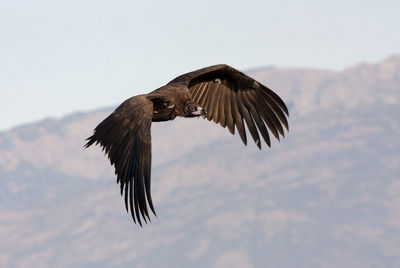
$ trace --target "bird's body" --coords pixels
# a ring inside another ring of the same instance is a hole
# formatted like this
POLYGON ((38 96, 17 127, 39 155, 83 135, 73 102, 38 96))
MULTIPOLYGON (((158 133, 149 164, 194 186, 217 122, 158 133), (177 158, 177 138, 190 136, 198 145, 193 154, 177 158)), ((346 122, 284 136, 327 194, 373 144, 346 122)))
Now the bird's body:
POLYGON ((121 194, 124 193, 126 209, 130 209, 133 220, 141 223, 141 217, 145 220, 150 219, 147 206, 155 213, 150 191, 151 167, 151 123, 172 120, 177 116, 186 117, 195 117, 202 116, 219 124, 223 127, 227 127, 233 135, 236 128, 244 144, 247 144, 245 123, 256 144, 261 149, 260 133, 266 144, 270 147, 270 140, 267 127, 279 141, 279 135, 284 136, 283 125, 288 129, 288 123, 286 118, 288 111, 283 101, 271 90, 246 75, 227 65, 215 65, 179 76, 164 86, 149 93, 132 97, 123 102, 117 109, 99 124, 85 146, 88 147, 94 143, 100 143, 114 166, 116 175, 121 188, 121 194))

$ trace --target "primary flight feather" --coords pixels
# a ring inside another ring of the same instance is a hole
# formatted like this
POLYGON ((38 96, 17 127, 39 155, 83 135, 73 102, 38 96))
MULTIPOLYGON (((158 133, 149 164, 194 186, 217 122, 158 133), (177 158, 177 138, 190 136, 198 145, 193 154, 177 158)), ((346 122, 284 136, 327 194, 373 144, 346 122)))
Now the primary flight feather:
POLYGON ((87 139, 86 148, 95 143, 101 145, 115 169, 115 173, 120 186, 121 195, 124 194, 126 210, 130 210, 134 222, 142 225, 141 218, 147 223, 150 218, 148 206, 155 215, 150 189, 151 181, 151 123, 172 120, 177 116, 186 117, 195 117, 202 116, 219 124, 234 134, 236 128, 244 144, 247 145, 245 124, 257 146, 261 149, 260 133, 267 146, 271 146, 268 128, 279 141, 280 135, 284 137, 284 128, 289 129, 287 120, 288 110, 281 98, 270 89, 243 73, 227 65, 221 64, 200 69, 177 77, 166 85, 155 90, 148 94, 140 95, 129 98, 118 107, 94 129, 93 135, 87 139))

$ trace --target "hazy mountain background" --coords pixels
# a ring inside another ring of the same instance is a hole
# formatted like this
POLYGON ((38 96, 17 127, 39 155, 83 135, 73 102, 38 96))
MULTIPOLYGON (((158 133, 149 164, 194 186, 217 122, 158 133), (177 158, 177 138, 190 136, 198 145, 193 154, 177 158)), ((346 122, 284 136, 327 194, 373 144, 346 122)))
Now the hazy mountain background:
POLYGON ((111 167, 98 147, 83 150, 84 139, 91 134, 93 128, 111 111, 112 107, 86 113, 76 113, 61 119, 49 119, 0 133, 0 267, 400 267, 400 56, 394 56, 375 64, 360 64, 337 73, 325 70, 258 68, 246 72, 276 91, 290 107, 290 132, 280 143, 274 142, 271 149, 259 151, 252 142, 245 148, 238 136, 231 136, 227 130, 207 121, 194 119, 154 124, 152 128, 153 148, 152 193, 158 217, 142 228, 134 223, 126 213, 111 167))

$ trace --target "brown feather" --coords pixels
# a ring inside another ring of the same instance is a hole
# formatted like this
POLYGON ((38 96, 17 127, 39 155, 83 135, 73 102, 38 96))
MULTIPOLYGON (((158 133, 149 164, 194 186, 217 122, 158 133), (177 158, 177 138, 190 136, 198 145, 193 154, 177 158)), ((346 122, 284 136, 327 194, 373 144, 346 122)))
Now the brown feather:
MULTIPOLYGON (((289 130, 288 122, 285 115, 282 111, 281 107, 279 107, 277 103, 274 101, 272 97, 264 92, 262 92, 264 98, 263 98, 266 102, 271 108, 280 120, 284 125, 287 130, 289 130)), ((284 136, 284 132, 282 135, 284 136)))
POLYGON ((201 91, 203 90, 201 90, 203 86, 203 84, 199 84, 195 86, 194 86, 193 90, 191 92, 192 99, 197 100, 199 99, 197 98, 201 95, 201 91))
POLYGON ((207 110, 206 106, 208 103, 209 98, 212 93, 211 88, 210 90, 211 84, 209 83, 203 83, 205 84, 204 91, 203 95, 202 95, 200 100, 199 101, 199 105, 205 107, 207 110))
POLYGON ((274 92, 270 89, 264 86, 262 86, 263 92, 264 92, 270 96, 280 107, 286 114, 288 116, 289 116, 289 112, 285 104, 281 98, 274 92))
POLYGON ((231 99, 232 113, 232 117, 233 117, 240 136, 244 144, 247 145, 247 139, 244 124, 242 115, 240 114, 238 106, 237 93, 233 91, 231 91, 231 99))
POLYGON ((221 94, 224 86, 223 85, 218 83, 214 83, 215 91, 216 92, 214 97, 213 108, 213 112, 212 117, 213 121, 217 124, 219 123, 219 112, 221 103, 220 102, 221 94))
POLYGON ((210 122, 211 121, 213 113, 215 109, 214 104, 213 106, 216 96, 217 92, 218 94, 217 86, 212 82, 211 81, 210 89, 211 93, 210 91, 209 97, 206 103, 205 103, 207 111, 207 118, 210 122))
POLYGON ((250 108, 250 104, 247 101, 246 97, 243 93, 242 91, 238 91, 238 98, 239 102, 238 107, 242 107, 239 110, 244 118, 246 122, 246 124, 253 139, 260 150, 261 148, 261 144, 259 135, 257 129, 254 124, 253 120, 249 112, 250 108))
POLYGON ((260 110, 257 105, 257 104, 252 95, 250 91, 245 93, 247 97, 248 101, 253 105, 250 105, 251 109, 251 114, 256 124, 259 131, 263 137, 264 140, 266 144, 270 147, 271 147, 270 137, 269 136, 268 131, 262 119, 257 111, 258 110, 260 110))
POLYGON ((99 144, 106 154, 114 167, 121 194, 124 198, 125 208, 131 215, 134 222, 142 225, 142 220, 146 223, 150 219, 148 207, 156 215, 151 196, 151 123, 155 122, 172 120, 177 116, 184 116, 191 117, 200 115, 198 106, 202 106, 207 112, 207 119, 228 128, 231 134, 235 134, 235 126, 243 143, 247 146, 246 125, 257 146, 261 149, 260 132, 267 145, 271 146, 268 128, 279 141, 279 135, 284 135, 283 125, 288 130, 288 122, 286 117, 289 113, 286 106, 280 97, 274 92, 243 73, 227 65, 221 64, 200 69, 177 77, 166 85, 155 90, 146 95, 135 96, 125 101, 111 114, 102 121, 95 129, 93 135, 88 138, 85 147, 89 147, 93 144, 99 144))
POLYGON ((270 117, 271 117, 270 113, 266 107, 266 105, 264 101, 259 97, 254 96, 256 97, 254 98, 258 105, 257 104, 258 109, 257 109, 260 113, 263 119, 272 133, 278 141, 280 139, 279 136, 279 132, 275 125, 270 117))
POLYGON ((224 128, 226 127, 226 114, 225 110, 226 102, 226 93, 228 89, 224 86, 222 86, 220 92, 218 101, 219 105, 218 107, 219 107, 218 111, 219 121, 220 125, 224 128))
POLYGON ((196 101, 201 107, 202 105, 202 101, 204 105, 204 102, 201 100, 203 100, 206 93, 206 89, 207 85, 206 83, 199 84, 200 87, 199 92, 196 96, 197 97, 192 97, 194 101, 196 101))
POLYGON ((231 99, 231 94, 235 94, 230 91, 231 90, 226 88, 225 90, 224 101, 225 101, 224 110, 226 121, 226 123, 231 134, 234 135, 235 131, 235 123, 232 116, 231 99))

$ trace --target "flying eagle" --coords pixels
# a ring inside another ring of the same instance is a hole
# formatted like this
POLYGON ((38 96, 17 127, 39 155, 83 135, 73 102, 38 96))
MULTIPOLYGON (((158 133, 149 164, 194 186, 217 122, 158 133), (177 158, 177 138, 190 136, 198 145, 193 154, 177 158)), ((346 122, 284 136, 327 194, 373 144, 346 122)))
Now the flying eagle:
POLYGON ((147 224, 147 218, 150 222, 148 205, 152 212, 156 215, 152 201, 150 189, 151 181, 151 123, 156 122, 174 120, 176 116, 187 117, 205 117, 209 120, 228 128, 231 134, 235 134, 235 126, 244 144, 247 145, 245 124, 259 149, 261 149, 260 133, 267 146, 271 146, 270 139, 267 127, 278 140, 281 134, 284 138, 284 127, 289 130, 286 116, 289 115, 287 107, 280 97, 270 89, 243 73, 225 64, 221 64, 204 68, 178 76, 167 84, 149 93, 132 97, 126 100, 96 127, 92 136, 87 139, 86 148, 95 143, 100 144, 115 168, 115 173, 120 184, 121 195, 124 194, 126 210, 130 210, 134 222, 142 225, 141 216, 147 224))

